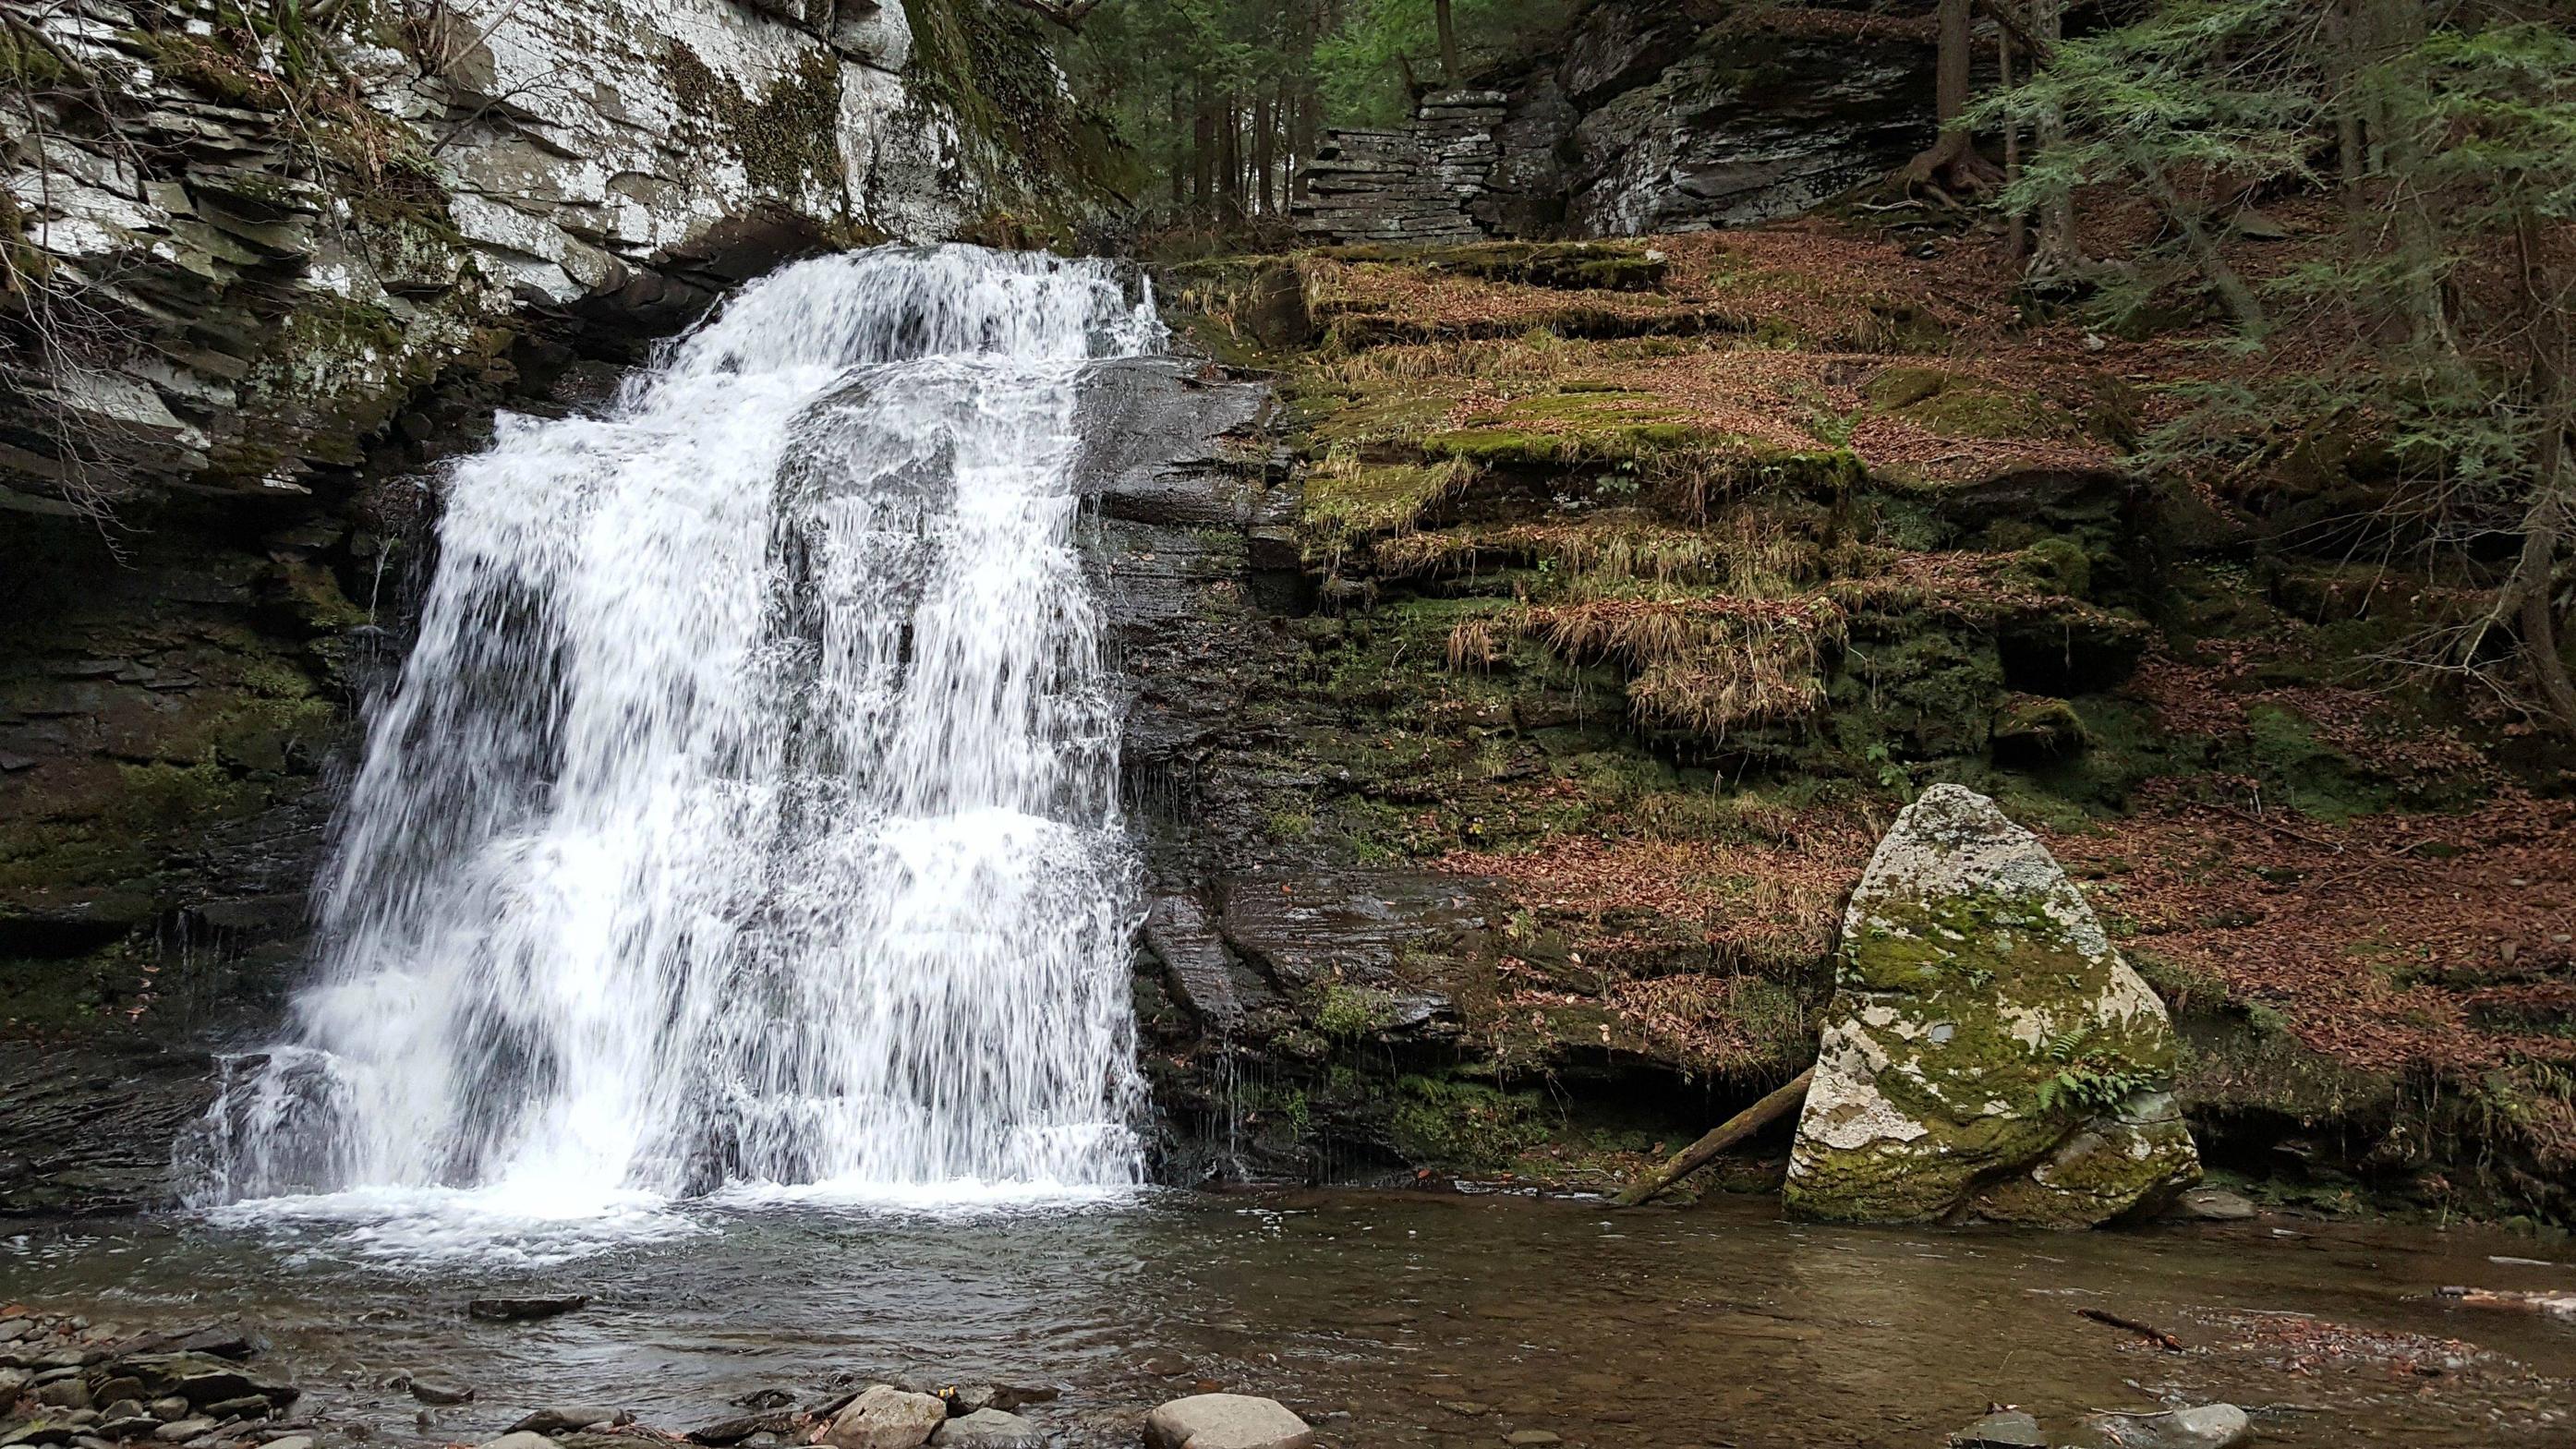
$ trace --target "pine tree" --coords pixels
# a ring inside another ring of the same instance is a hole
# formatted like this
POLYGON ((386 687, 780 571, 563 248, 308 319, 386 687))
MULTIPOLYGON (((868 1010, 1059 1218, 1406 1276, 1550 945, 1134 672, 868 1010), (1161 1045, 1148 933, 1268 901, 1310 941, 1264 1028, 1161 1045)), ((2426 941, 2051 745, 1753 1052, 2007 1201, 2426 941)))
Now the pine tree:
MULTIPOLYGON (((2351 531, 2479 588, 2483 603, 2410 645, 2411 662, 2500 685, 2498 638, 2515 641, 2525 699, 2576 734, 2576 692, 2562 648, 2576 541, 2576 131, 2576 39, 2560 13, 2541 18, 2495 6, 2429 8, 2418 0, 2161 0, 2143 19, 2096 35, 2052 44, 2043 31, 2028 80, 1970 112, 1967 121, 2036 126, 2040 144, 2001 204, 2047 216, 2085 186, 2126 187, 2152 199, 2168 223, 2161 251, 2224 304, 2248 364, 2185 391, 2191 410, 2148 440, 2150 465, 2245 472, 2342 436, 2380 501, 2351 531), (2220 241, 2250 194, 2280 189, 2340 191, 2347 220, 2340 246, 2259 285, 2238 274, 2220 241), (2298 337, 2295 367, 2277 344, 2298 337)), ((2109 275, 2101 306, 2132 306, 2159 275, 2153 256, 2133 281, 2109 275)))

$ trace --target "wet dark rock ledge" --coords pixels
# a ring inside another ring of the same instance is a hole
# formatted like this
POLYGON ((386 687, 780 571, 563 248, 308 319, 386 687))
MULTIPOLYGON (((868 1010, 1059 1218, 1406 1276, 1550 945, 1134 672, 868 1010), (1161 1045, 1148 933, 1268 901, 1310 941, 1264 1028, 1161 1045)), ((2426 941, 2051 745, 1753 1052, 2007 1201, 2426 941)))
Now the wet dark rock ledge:
POLYGON ((1392 861, 1354 865, 1329 853, 1279 801, 1330 798, 1355 782, 1330 762, 1345 726, 1343 682, 1314 678, 1313 630, 1332 627, 1293 525, 1299 502, 1266 377, 1183 356, 1108 363, 1091 373, 1083 400, 1096 551, 1113 645, 1126 687, 1123 781, 1147 868, 1135 987, 1142 1050, 1159 1123, 1158 1172, 1166 1181, 1414 1181, 1419 1165, 1507 1157, 1524 1142, 1539 1080, 1575 1083, 1582 1113, 1639 1142, 1689 1130, 1710 1096, 1672 1064, 1612 1046, 1606 1033, 1550 1022, 1536 1041, 1505 1033, 1495 1017, 1496 972, 1509 951, 1548 948, 1513 941, 1489 881, 1392 861))

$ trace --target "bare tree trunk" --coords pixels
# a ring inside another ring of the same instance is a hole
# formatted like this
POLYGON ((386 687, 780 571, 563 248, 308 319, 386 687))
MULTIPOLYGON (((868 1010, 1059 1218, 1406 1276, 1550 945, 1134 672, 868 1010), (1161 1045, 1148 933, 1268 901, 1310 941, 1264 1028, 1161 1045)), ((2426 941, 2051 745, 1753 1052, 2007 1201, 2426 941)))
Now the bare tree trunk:
POLYGON ((2168 220, 2182 233, 2185 246, 2221 298, 2240 329, 2257 335, 2268 328, 2268 319, 2260 303, 2242 277, 2228 264, 2203 223, 2200 212, 2181 196, 2155 158, 2133 148, 2125 155, 2168 220))
MULTIPOLYGON (((2533 340, 2530 390, 2538 401, 2538 443, 2534 457, 2532 500, 2522 521, 2522 545, 2515 569, 2501 589, 2488 626, 2516 614, 2521 647, 2547 710, 2563 733, 2576 738, 2576 687, 2559 644, 2556 598, 2560 551, 2576 521, 2576 459, 2571 459, 2571 434, 2576 434, 2576 364, 2567 299, 2574 289, 2545 262, 2546 223, 2527 205, 2516 209, 2516 239, 2521 258, 2521 301, 2533 340)), ((2465 651, 2473 655, 2480 641, 2472 636, 2465 651)))
POLYGON ((2369 80, 2370 135, 2389 185, 2380 199, 2392 209, 2399 264, 2399 300, 2411 339, 2452 353, 2457 350, 2451 335, 2440 270, 2440 229, 2432 208, 2438 204, 2425 173, 2426 151, 2439 122, 2435 114, 2421 52, 2427 35, 2423 0, 2360 0, 2355 16, 2361 35, 2361 66, 2369 80))
POLYGON ((2331 0, 2324 14, 2330 82, 2334 90, 2339 190, 2346 217, 2347 241, 2356 259, 2367 246, 2367 214, 2363 197, 2367 162, 2359 85, 2360 72, 2349 9, 2352 0, 2331 0))
POLYGON ((1293 179, 1292 194, 1300 198, 1307 194, 1307 183, 1303 171, 1304 164, 1312 159, 1320 141, 1320 91, 1310 68, 1297 85, 1295 117, 1291 143, 1292 154, 1300 169, 1293 179))
POLYGON ((1334 32, 1341 23, 1340 0, 1312 0, 1303 39, 1303 62, 1298 69, 1295 90, 1296 103, 1290 145, 1298 170, 1292 181, 1292 196, 1303 198, 1309 193, 1303 169, 1318 149, 1322 126, 1322 108, 1315 52, 1324 37, 1334 32))
POLYGON ((1168 90, 1168 140, 1171 150, 1169 169, 1170 201, 1176 219, 1187 203, 1188 168, 1184 163, 1182 138, 1188 121, 1188 109, 1180 84, 1175 80, 1168 90))
POLYGON ((2576 678, 2572 678, 2557 640, 2555 603, 2547 586, 2532 589, 2524 599, 2520 622, 2522 645, 2551 716, 2561 733, 2576 738, 2576 678))
POLYGON ((2561 380, 2544 426, 2533 499, 2521 521, 2522 545, 2514 571, 2507 577, 2487 618, 2464 638, 2457 655, 2463 664, 2471 662, 2490 630, 2510 619, 2516 625, 2522 652, 2549 713, 2561 732, 2576 737, 2576 688, 2558 644, 2554 594, 2559 551, 2571 520, 2567 433, 2570 426, 2568 384, 2561 380))
POLYGON ((1228 224, 1239 223, 1244 217, 1244 178, 1242 166, 1242 130, 1243 108, 1235 95, 1229 91, 1223 108, 1222 161, 1224 181, 1223 218, 1228 224))
POLYGON ((1453 0, 1435 0, 1435 18, 1444 87, 1454 89, 1463 85, 1463 72, 1453 15, 1453 0))
POLYGON ((1211 214, 1214 207, 1216 153, 1217 149, 1216 120, 1210 84, 1203 75, 1196 80, 1193 125, 1192 202, 1197 213, 1203 218, 1211 214))
POLYGON ((1976 152, 1971 135, 1956 124, 1968 107, 1971 90, 1973 0, 1940 0, 1937 16, 1936 119, 1941 129, 1931 145, 1907 164, 1904 175, 1910 183, 1933 183, 1956 191, 1971 192, 1986 189, 1996 177, 1992 165, 1976 152))
POLYGON ((1277 210, 1274 176, 1279 87, 1275 84, 1261 95, 1256 107, 1253 165, 1257 180, 1257 207, 1260 215, 1271 215, 1277 210))
MULTIPOLYGON (((2038 207, 2037 242, 2028 271, 2034 278, 2060 278, 2072 275, 2081 265, 2076 243, 2072 191, 2049 195, 2038 207)), ((2062 0, 2030 0, 2035 58, 2051 54, 2062 37, 2062 0)), ((2064 115, 2054 104, 2043 108, 2035 126, 2037 148, 2043 155, 2064 143, 2064 115)))
MULTIPOLYGON (((2007 190, 2019 183, 2022 174, 2021 129, 2018 120, 2007 117, 2003 124, 2004 183, 2007 190)), ((2007 222, 2006 255, 2009 260, 2019 261, 2028 250, 2028 223, 2025 209, 2016 204, 2009 210, 2007 222)), ((1997 39, 1998 83, 2003 90, 2010 91, 2015 86, 2013 33, 2009 26, 1999 26, 1997 39)))

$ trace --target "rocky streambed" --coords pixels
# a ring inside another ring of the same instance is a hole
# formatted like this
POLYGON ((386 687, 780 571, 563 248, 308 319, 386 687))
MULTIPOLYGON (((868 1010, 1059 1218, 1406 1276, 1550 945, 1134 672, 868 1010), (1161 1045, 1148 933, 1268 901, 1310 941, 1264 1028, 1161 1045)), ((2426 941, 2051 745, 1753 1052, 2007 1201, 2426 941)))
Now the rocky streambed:
POLYGON ((256 1448, 276 1440, 483 1445, 515 1429, 586 1449, 673 1442, 801 1443, 877 1383, 1019 1417, 1040 1441, 1072 1447, 1138 1444, 1156 1405, 1210 1391, 1278 1399, 1329 1445, 1933 1445, 2002 1404, 2029 1413, 2054 1443, 2076 1443, 2085 1415, 2228 1402, 2244 1407, 2263 1445, 2545 1446, 2565 1443, 2576 1384, 2576 1325, 2443 1297, 2445 1285, 2537 1293, 2576 1285, 2576 1261, 2521 1236, 2264 1218, 2065 1237, 1782 1225, 1774 1203, 1719 1196, 1691 1209, 1614 1213, 1596 1202, 1439 1194, 1171 1195, 1088 1206, 941 1216, 778 1202, 672 1208, 618 1230, 471 1223, 343 1203, 332 1221, 145 1219, 109 1230, 29 1229, 7 1242, 0 1301, 44 1330, 0 1349, 28 1380, 7 1423, 16 1443, 107 1441, 99 1393, 144 1361, 200 1363, 225 1392, 154 1382, 118 1391, 154 1420, 141 1442, 256 1448), (473 1299, 587 1299, 550 1316, 475 1317, 473 1299), (49 1385, 80 1382, 102 1418, 54 1430, 79 1409, 41 1402, 49 1385), (2083 1310, 2165 1331, 2179 1352, 2083 1310))

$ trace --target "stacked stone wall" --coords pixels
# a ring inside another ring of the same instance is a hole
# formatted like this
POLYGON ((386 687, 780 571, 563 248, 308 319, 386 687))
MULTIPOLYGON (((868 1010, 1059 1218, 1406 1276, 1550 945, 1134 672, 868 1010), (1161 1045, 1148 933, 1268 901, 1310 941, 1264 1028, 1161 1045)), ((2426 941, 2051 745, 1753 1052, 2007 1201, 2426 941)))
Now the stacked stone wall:
POLYGON ((1472 211, 1484 194, 1497 157, 1494 133, 1504 118, 1507 96, 1495 91, 1451 91, 1423 98, 1410 125, 1397 129, 1331 130, 1302 174, 1304 194, 1292 209, 1299 232, 1307 240, 1324 243, 1452 243, 1477 240, 1486 234, 1472 211))

